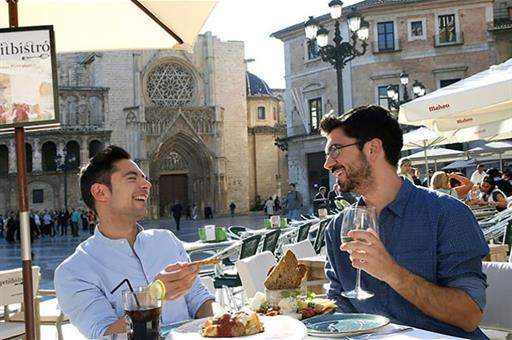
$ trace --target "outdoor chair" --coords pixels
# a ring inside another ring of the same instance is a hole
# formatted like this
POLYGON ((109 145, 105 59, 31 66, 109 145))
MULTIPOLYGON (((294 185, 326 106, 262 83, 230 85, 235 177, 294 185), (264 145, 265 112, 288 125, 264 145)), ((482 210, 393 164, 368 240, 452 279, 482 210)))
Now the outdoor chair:
POLYGON ((281 231, 280 229, 276 229, 265 234, 263 243, 262 252, 268 251, 274 254, 279 240, 279 238, 281 231))
MULTIPOLYGON (((10 319, 12 315, 9 307, 13 305, 20 306, 18 305, 24 303, 22 268, 18 268, 8 270, 0 271, 0 280, 3 284, 0 287, 0 305, 4 305, 4 322, 0 322, 0 339, 18 339, 24 337, 25 333, 25 324, 20 322, 14 322, 10 319)), ((39 285, 39 278, 40 268, 34 265, 32 268, 33 289, 35 320, 35 333, 37 339, 40 339, 40 328, 38 307, 37 298, 37 292, 39 285)))
POLYGON ((512 313, 510 313, 510 307, 512 304, 512 294, 510 294, 510 282, 512 282, 512 263, 504 262, 483 262, 483 271, 487 276, 488 287, 486 291, 486 305, 483 311, 483 317, 480 325, 487 336, 492 339, 510 339, 512 336, 512 313))
POLYGON ((308 238, 310 227, 311 229, 312 222, 308 222, 303 224, 298 227, 299 228, 297 236, 296 242, 300 242, 307 239, 308 238))
POLYGON ((329 225, 330 219, 326 219, 321 221, 314 241, 313 246, 314 249, 316 254, 320 254, 321 251, 325 244, 325 233, 328 223, 329 225))
POLYGON ((247 231, 248 228, 241 226, 231 226, 227 228, 227 234, 228 238, 237 240, 241 240, 242 238, 242 234, 247 231))
POLYGON ((314 248, 310 241, 307 239, 300 242, 293 244, 283 245, 282 250, 282 254, 285 254, 287 250, 291 250, 295 255, 298 259, 310 257, 313 257, 317 255, 314 248))
MULTIPOLYGON (((242 283, 237 272, 232 270, 223 270, 220 274, 214 277, 214 287, 217 289, 221 289, 226 291, 228 302, 231 308, 235 310, 242 306, 236 305, 235 295, 242 292, 235 292, 234 288, 242 287, 242 283)), ((261 235, 254 235, 243 240, 239 255, 239 260, 255 255, 257 251, 261 239, 261 235)), ((234 269, 234 264, 227 257, 223 261, 224 265, 232 264, 234 269)), ((221 293, 221 303, 224 308, 223 298, 221 293)), ((244 304, 243 295, 242 293, 242 305, 244 304)))
POLYGON ((276 260, 272 252, 268 251, 264 251, 250 257, 237 261, 235 265, 239 274, 245 293, 248 298, 252 298, 256 292, 265 292, 264 281, 267 276, 269 269, 276 264, 276 260))

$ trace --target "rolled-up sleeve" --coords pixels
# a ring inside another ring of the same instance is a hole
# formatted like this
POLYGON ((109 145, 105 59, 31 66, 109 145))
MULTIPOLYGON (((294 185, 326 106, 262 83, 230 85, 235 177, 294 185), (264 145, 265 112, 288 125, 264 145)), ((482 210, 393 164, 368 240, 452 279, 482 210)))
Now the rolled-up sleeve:
POLYGON ((82 334, 89 339, 93 339, 102 337, 109 326, 115 322, 118 318, 113 307, 100 289, 93 283, 86 280, 86 270, 80 269, 80 273, 74 270, 73 266, 65 262, 56 269, 54 282, 59 305, 63 313, 69 317, 72 324, 77 327, 82 334))
MULTIPOLYGON (((211 300, 215 300, 215 296, 210 293, 207 288, 203 285, 198 277, 195 281, 189 293, 185 294, 185 298, 187 305, 189 315, 194 319, 198 310, 206 301, 211 300)), ((176 245, 177 249, 178 247, 180 261, 186 262, 190 262, 190 257, 186 252, 182 243, 177 240, 176 245)))
MULTIPOLYGON (((438 241, 438 278, 441 285, 464 290, 479 306, 483 310, 486 302, 485 295, 485 291, 487 287, 486 276, 482 271, 482 257, 488 254, 489 249, 482 232, 474 216, 469 212, 459 213, 452 207, 446 206, 447 211, 443 215, 438 241)), ((457 209, 468 209, 467 207, 458 205, 457 209)))

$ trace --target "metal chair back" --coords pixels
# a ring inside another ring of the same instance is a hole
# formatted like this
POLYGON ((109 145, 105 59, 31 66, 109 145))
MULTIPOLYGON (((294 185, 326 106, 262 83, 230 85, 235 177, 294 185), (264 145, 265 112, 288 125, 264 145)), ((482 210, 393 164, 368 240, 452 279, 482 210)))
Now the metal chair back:
POLYGON ((311 222, 308 222, 304 224, 300 226, 299 225, 299 229, 297 238, 296 242, 299 242, 304 240, 308 238, 309 230, 311 226, 311 222))
POLYGON ((330 219, 326 220, 322 220, 319 227, 317 231, 317 233, 313 246, 316 253, 316 254, 320 254, 320 252, 322 248, 325 244, 325 231, 330 221, 330 219))
POLYGON ((281 230, 277 229, 275 230, 267 233, 264 238, 262 251, 269 251, 274 254, 275 251, 278 243, 281 230))
POLYGON ((239 259, 242 259, 255 255, 258 249, 258 246, 261 239, 261 235, 254 235, 252 236, 247 238, 242 241, 243 242, 241 247, 239 259))

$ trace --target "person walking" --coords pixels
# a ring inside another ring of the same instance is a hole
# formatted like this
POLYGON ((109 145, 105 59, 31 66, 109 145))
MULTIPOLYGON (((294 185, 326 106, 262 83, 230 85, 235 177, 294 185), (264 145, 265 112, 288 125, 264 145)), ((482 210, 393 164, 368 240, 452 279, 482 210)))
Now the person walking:
POLYGON ((296 189, 296 185, 294 183, 290 183, 289 186, 289 191, 286 197, 286 201, 287 217, 290 220, 298 220, 300 217, 300 209, 302 206, 302 198, 300 194, 296 189))
POLYGON ((79 235, 79 223, 81 220, 81 213, 76 209, 72 208, 71 219, 71 226, 72 236, 74 237, 78 237, 79 235))
POLYGON ((176 230, 179 231, 180 229, 180 221, 183 209, 183 207, 177 199, 171 209, 171 212, 176 224, 176 230))
POLYGON ((198 208, 196 204, 197 203, 194 203, 191 210, 191 218, 192 220, 196 220, 198 215, 198 208))
POLYGON ((235 214, 236 204, 232 201, 229 206, 230 210, 231 217, 234 217, 235 214))
POLYGON ((273 197, 269 197, 266 201, 264 205, 264 209, 266 213, 266 215, 270 218, 275 213, 274 208, 274 202, 272 198, 273 197))

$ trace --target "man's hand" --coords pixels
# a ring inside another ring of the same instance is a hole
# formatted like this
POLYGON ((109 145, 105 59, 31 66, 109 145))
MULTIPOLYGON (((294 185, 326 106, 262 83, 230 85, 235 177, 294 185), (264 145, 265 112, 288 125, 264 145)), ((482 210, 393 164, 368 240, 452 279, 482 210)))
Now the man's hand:
POLYGON ((199 271, 199 267, 195 265, 191 265, 187 263, 176 263, 168 266, 158 274, 155 280, 158 279, 164 283, 166 290, 165 299, 173 300, 181 297, 190 291, 199 271))
POLYGON ((482 312, 477 304, 463 289, 440 286, 436 285, 415 274, 410 272, 396 262, 389 254, 373 230, 352 230, 347 234, 355 240, 339 246, 341 250, 349 252, 352 264, 355 268, 359 268, 378 279, 385 282, 400 295, 414 305, 424 313, 436 319, 461 328, 468 332, 474 331, 479 324, 482 316, 482 312))
POLYGON ((352 237, 354 241, 342 244, 340 250, 349 252, 353 267, 363 270, 372 276, 382 281, 386 282, 394 272, 396 270, 397 264, 389 254, 373 229, 367 230, 353 230, 348 233, 348 236, 352 237))

